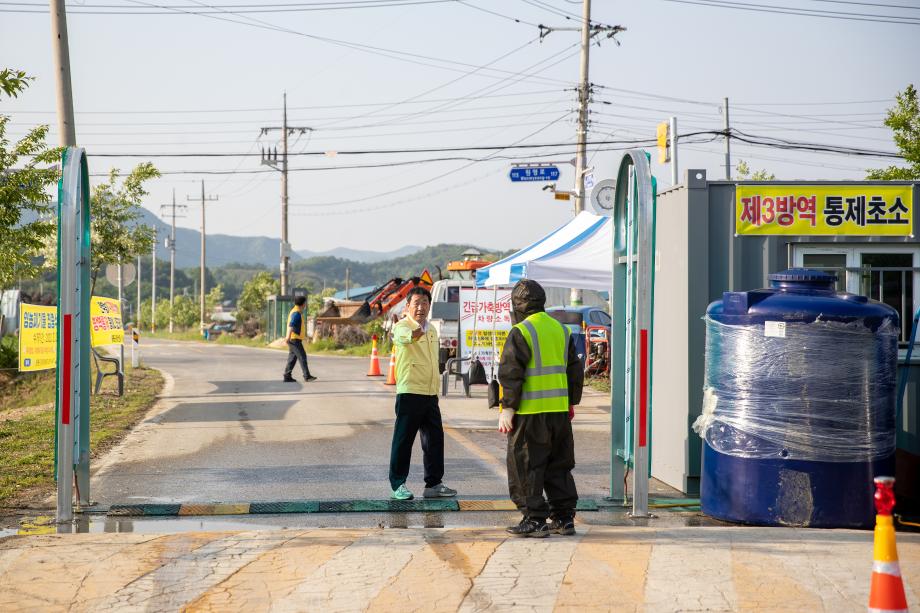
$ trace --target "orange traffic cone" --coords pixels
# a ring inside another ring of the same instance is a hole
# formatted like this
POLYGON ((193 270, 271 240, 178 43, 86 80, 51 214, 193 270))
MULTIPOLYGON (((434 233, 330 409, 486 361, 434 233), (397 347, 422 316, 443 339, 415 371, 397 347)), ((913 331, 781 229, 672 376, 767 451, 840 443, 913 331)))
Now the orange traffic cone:
POLYGON ((386 380, 384 385, 396 385, 396 367, 395 346, 392 351, 386 380))
POLYGON ((369 370, 366 376, 383 376, 379 364, 379 359, 377 343, 378 339, 377 335, 373 335, 372 338, 372 353, 371 353, 369 370))
POLYGON ((892 513, 895 502, 893 489, 894 477, 876 477, 874 481, 876 486, 875 501, 877 512, 874 536, 874 557, 868 608, 870 613, 907 613, 908 609, 898 559, 892 513))

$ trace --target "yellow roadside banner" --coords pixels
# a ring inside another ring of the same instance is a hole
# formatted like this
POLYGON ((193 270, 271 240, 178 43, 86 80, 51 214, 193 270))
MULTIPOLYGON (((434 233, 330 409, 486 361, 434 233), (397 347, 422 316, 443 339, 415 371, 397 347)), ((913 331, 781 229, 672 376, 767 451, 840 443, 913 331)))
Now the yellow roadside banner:
POLYGON ((19 371, 24 372, 37 371, 56 368, 57 311, 57 306, 43 306, 27 304, 21 304, 20 309, 19 336, 19 371))

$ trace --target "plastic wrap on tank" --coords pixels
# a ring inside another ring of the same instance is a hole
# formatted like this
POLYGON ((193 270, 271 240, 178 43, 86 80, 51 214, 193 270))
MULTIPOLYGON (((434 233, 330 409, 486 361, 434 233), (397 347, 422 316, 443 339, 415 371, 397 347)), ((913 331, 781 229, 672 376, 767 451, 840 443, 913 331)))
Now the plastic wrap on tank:
POLYGON ((845 323, 818 320, 810 323, 785 322, 783 336, 766 336, 764 325, 727 325, 707 317, 706 360, 703 411, 692 427, 713 449, 721 453, 744 458, 847 462, 883 458, 895 452, 895 402, 898 326, 887 321, 874 332, 860 322, 845 323))

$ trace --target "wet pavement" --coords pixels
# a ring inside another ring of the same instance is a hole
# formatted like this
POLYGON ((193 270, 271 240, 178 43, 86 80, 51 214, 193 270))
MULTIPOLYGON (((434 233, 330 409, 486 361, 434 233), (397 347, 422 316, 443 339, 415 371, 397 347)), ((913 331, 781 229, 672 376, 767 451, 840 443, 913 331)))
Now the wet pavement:
MULTIPOLYGON (((279 381, 286 354, 274 350, 183 342, 145 341, 143 360, 167 374, 167 385, 158 409, 120 445, 94 466, 91 497, 100 504, 243 502, 261 500, 293 500, 380 499, 389 497, 387 476, 395 390, 380 379, 366 377, 367 359, 329 356, 310 356, 311 371, 320 378, 316 382, 288 384, 279 381)), ((487 408, 485 389, 476 389, 474 398, 467 399, 456 390, 440 402, 445 432, 445 482, 465 496, 506 497, 505 437, 496 431, 497 413, 487 408)), ((581 496, 601 499, 609 492, 609 397, 589 391, 574 423, 577 465, 574 473, 581 496)), ((408 486, 419 494, 422 487, 420 442, 416 442, 408 486)), ((676 493, 662 486, 662 493, 676 493)))

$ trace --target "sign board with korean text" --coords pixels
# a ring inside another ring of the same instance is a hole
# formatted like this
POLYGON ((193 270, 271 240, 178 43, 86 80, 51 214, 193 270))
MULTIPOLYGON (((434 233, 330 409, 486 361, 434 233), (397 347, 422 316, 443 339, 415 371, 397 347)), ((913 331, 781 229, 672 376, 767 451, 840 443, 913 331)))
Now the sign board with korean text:
MULTIPOLYGON (((459 305, 460 358, 478 358, 484 366, 487 378, 491 380, 493 363, 497 374, 498 363, 505 340, 512 327, 511 312, 511 287, 498 287, 497 290, 492 288, 486 289, 460 288, 459 305)), ((471 360, 460 362, 464 373, 468 372, 471 360)))
POLYGON ((736 235, 842 236, 913 236, 913 189, 911 185, 882 185, 872 184, 850 185, 816 185, 788 184, 750 185, 738 184, 735 190, 736 235))
MULTIPOLYGON (((19 371, 24 372, 51 369, 57 367, 57 307, 22 304, 20 308, 19 371)), ((122 344, 124 336, 119 300, 103 297, 91 297, 91 347, 122 344)))
POLYGON ((122 345, 124 338, 121 305, 117 299, 93 296, 91 300, 90 313, 90 324, 92 339, 92 347, 111 345, 122 345))
POLYGON ((20 307, 19 338, 19 372, 29 372, 56 368, 57 360, 57 306, 41 306, 22 303, 20 307))
POLYGON ((546 181, 555 181, 559 179, 560 173, 558 167, 552 166, 542 166, 538 167, 518 167, 512 168, 509 174, 509 178, 513 182, 546 181))

